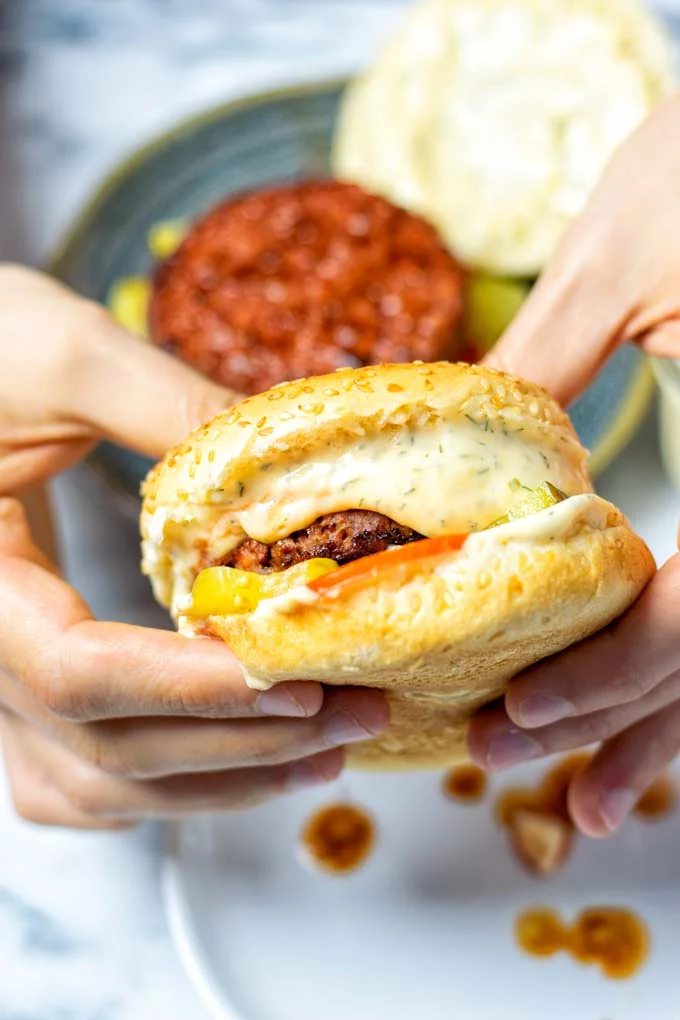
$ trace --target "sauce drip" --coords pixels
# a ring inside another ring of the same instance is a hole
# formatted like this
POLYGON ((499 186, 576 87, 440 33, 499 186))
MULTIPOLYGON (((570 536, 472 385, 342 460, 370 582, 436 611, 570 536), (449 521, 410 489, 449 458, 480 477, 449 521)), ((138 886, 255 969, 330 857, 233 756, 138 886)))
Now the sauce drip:
POLYGON ((451 799, 466 802, 478 802, 484 797, 487 786, 487 777, 485 772, 474 764, 466 764, 451 769, 444 777, 442 786, 444 794, 451 799))
POLYGON ((668 815, 676 807, 678 796, 677 787, 673 776, 667 773, 654 780, 638 801, 634 810, 637 815, 649 821, 656 821, 668 815))
POLYGON ((357 806, 347 803, 338 803, 326 806, 315 813, 305 823, 301 835, 301 843, 306 856, 321 869, 331 873, 347 873, 359 867, 367 858, 373 846, 375 838, 375 826, 369 814, 357 806))
POLYGON ((560 951, 567 951, 576 961, 599 966, 604 975, 612 979, 625 979, 634 975, 644 963, 649 951, 649 933, 641 919, 627 908, 595 907, 582 911, 571 926, 566 925, 555 911, 548 908, 537 908, 521 914, 516 921, 515 932, 519 946, 530 955, 541 957, 551 956, 560 951))
POLYGON ((516 938, 521 949, 531 956, 546 957, 551 956, 566 948, 566 939, 567 933, 561 918, 555 911, 548 908, 537 908, 521 914, 516 920, 515 929, 516 938))
POLYGON ((518 787, 506 789, 498 797, 496 803, 496 818, 506 831, 510 847, 519 863, 535 877, 546 877, 558 871, 567 861, 573 849, 576 831, 568 811, 568 790, 573 778, 589 760, 589 754, 579 753, 564 758, 546 773, 538 786, 531 788, 518 787))
POLYGON ((577 753, 565 757, 546 773, 538 786, 534 788, 524 787, 512 787, 500 792, 496 802, 496 817, 501 825, 508 826, 512 824, 513 817, 517 811, 526 810, 554 815, 566 821, 570 821, 567 804, 567 799, 569 787, 574 777, 589 761, 590 755, 586 753, 577 753))

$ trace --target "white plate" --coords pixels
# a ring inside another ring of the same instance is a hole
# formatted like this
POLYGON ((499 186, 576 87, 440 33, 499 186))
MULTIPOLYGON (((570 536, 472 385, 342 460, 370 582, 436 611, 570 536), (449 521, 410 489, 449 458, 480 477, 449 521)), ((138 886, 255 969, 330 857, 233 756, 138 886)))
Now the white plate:
MULTIPOLYGON (((678 979, 678 922, 680 918, 680 813, 654 824, 633 820, 617 838, 600 842, 581 840, 562 875, 544 883, 531 878, 517 866, 493 821, 491 795, 478 805, 460 805, 444 799, 437 774, 408 776, 352 776, 324 791, 298 795, 250 813, 171 827, 165 882, 172 927, 183 957, 214 1015, 232 1020, 549 1020, 679 1020, 680 986, 678 979), (514 944, 513 923, 517 913, 531 905, 553 905, 567 917, 590 905, 628 905, 646 921, 652 933, 652 952, 636 978, 618 983, 564 956, 542 961, 525 956, 514 944), (310 811, 330 800, 349 797, 367 807, 378 821, 379 837, 373 854, 362 870, 342 878, 312 872, 295 857, 299 830, 310 811)), ((545 772, 546 764, 515 770, 513 784, 545 772)))
MULTIPOLYGON (((442 797, 438 774, 378 776, 349 774, 332 787, 291 797, 254 811, 220 818, 187 821, 170 827, 165 869, 166 902, 173 936, 185 965, 213 1016, 233 1020, 680 1020, 680 810, 655 826, 633 819, 615 839, 599 842, 581 839, 563 873, 544 883, 530 878, 515 863, 492 819, 493 795, 499 788, 532 780, 549 767, 544 763, 516 770, 496 783, 480 806, 458 805, 442 797), (630 906, 645 920, 651 932, 653 950, 636 978, 618 983, 563 956, 543 961, 524 956, 514 944, 513 924, 518 912, 534 905, 551 905, 568 918, 590 905, 630 906), (350 798, 369 808, 380 826, 375 852, 362 870, 341 878, 310 872, 296 857, 299 829, 314 808, 337 798, 350 798)), ((653 423, 649 421, 625 454, 600 480, 601 493, 624 507, 660 562, 674 551, 678 501, 661 472, 653 423)))

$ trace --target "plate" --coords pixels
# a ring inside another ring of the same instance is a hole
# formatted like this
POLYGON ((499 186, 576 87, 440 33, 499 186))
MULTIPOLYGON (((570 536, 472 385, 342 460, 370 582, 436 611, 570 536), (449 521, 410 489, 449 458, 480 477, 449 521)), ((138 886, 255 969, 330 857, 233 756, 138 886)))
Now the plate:
MULTIPOLYGON (((274 182, 327 175, 329 150, 339 102, 345 81, 335 81, 268 92, 227 104, 190 119, 158 137, 116 168, 92 197, 52 258, 49 271, 95 301, 105 302, 113 282, 123 276, 146 273, 151 267, 146 243, 149 229, 159 221, 194 218, 226 195, 274 182)), ((584 445, 592 451, 591 469, 594 475, 603 470, 626 445, 642 419, 652 391, 652 375, 643 357, 634 348, 624 348, 611 359, 595 381, 571 409, 574 424, 584 445)), ((145 458, 109 444, 101 444, 90 460, 124 510, 137 515, 139 485, 152 463, 145 458)))
MULTIPOLYGON (((547 1020, 679 1020, 680 992, 677 982, 677 920, 680 910, 680 812, 653 824, 634 819, 611 841, 580 841, 561 875, 542 882, 526 875, 511 855, 493 820, 491 796, 478 805, 460 805, 443 798, 439 775, 375 776, 354 774, 323 791, 296 795, 248 813, 170 826, 165 875, 166 899, 174 939, 212 1017, 226 1020, 547 1020), (630 907, 648 924, 652 951, 635 978, 616 982, 562 954, 542 960, 524 955, 514 943, 513 926, 519 911, 546 904, 570 919, 583 908, 604 905, 630 907), (296 858, 297 833, 310 812, 331 799, 348 797, 371 810, 379 828, 376 848, 363 870, 341 877, 312 872, 296 858)), ((545 771, 546 764, 513 770, 512 783, 530 782, 545 771)))

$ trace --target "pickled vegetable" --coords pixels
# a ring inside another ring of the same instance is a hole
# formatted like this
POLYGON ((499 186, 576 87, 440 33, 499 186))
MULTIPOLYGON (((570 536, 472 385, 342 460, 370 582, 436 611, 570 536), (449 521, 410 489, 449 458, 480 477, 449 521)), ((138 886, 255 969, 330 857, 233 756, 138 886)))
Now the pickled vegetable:
POLYGON ((423 562, 443 557, 460 550, 464 545, 467 535, 457 534, 427 539, 423 539, 395 548, 389 549, 346 563, 330 576, 322 576, 310 584, 311 588, 318 593, 331 593, 333 597, 355 593, 378 582, 396 571, 404 573, 411 569, 419 569, 423 562))
POLYGON ((490 277, 476 276, 469 280, 466 291, 465 333, 469 342, 484 353, 491 349, 515 317, 530 291, 530 284, 522 281, 490 277))
POLYGON ((147 242, 148 250, 155 259, 162 260, 170 257, 175 252, 186 236, 188 228, 186 222, 179 220, 173 220, 158 223, 152 227, 147 236, 147 242))
POLYGON ((548 508, 566 499, 566 494, 546 480, 535 489, 530 491, 527 496, 503 515, 494 520, 487 528, 492 528, 509 522, 509 521, 525 517, 548 508))
POLYGON ((116 321, 127 330, 143 338, 147 337, 147 321, 150 292, 150 285, 148 280, 140 276, 133 276, 120 279, 113 284, 110 292, 108 302, 109 310, 116 321))
POLYGON ((286 570, 270 574, 259 574, 234 568, 220 566, 207 568, 199 573, 193 586, 188 614, 200 618, 216 615, 229 615, 253 612, 262 600, 286 593, 295 586, 306 585, 337 568, 335 561, 323 558, 314 558, 291 567, 286 570))

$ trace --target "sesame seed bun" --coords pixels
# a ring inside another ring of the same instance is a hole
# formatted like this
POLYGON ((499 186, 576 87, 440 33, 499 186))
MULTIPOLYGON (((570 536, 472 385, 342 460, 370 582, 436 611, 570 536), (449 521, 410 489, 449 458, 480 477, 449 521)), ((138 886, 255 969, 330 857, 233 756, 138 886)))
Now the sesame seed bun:
POLYGON ((145 485, 142 513, 143 565, 159 601, 169 608, 183 633, 193 634, 198 624, 184 612, 193 581, 205 562, 216 562, 247 537, 271 543, 331 512, 363 507, 380 512, 428 537, 473 530, 460 551, 418 563, 405 577, 393 574, 345 595, 323 595, 303 586, 261 603, 254 612, 207 618, 199 626, 227 642, 241 661, 250 685, 263 688, 285 680, 310 678, 330 684, 355 684, 384 688, 391 703, 393 725, 384 737, 349 748, 349 760, 360 767, 415 768, 443 766, 464 757, 466 724, 473 710, 500 694, 516 672, 601 628, 630 606, 654 571, 652 556, 615 507, 591 493, 584 452, 565 413, 539 388, 477 365, 381 365, 283 385, 249 399, 197 431, 150 473, 145 485), (549 480, 570 498, 530 516, 484 530, 523 497, 515 485, 518 466, 527 489, 549 480))

